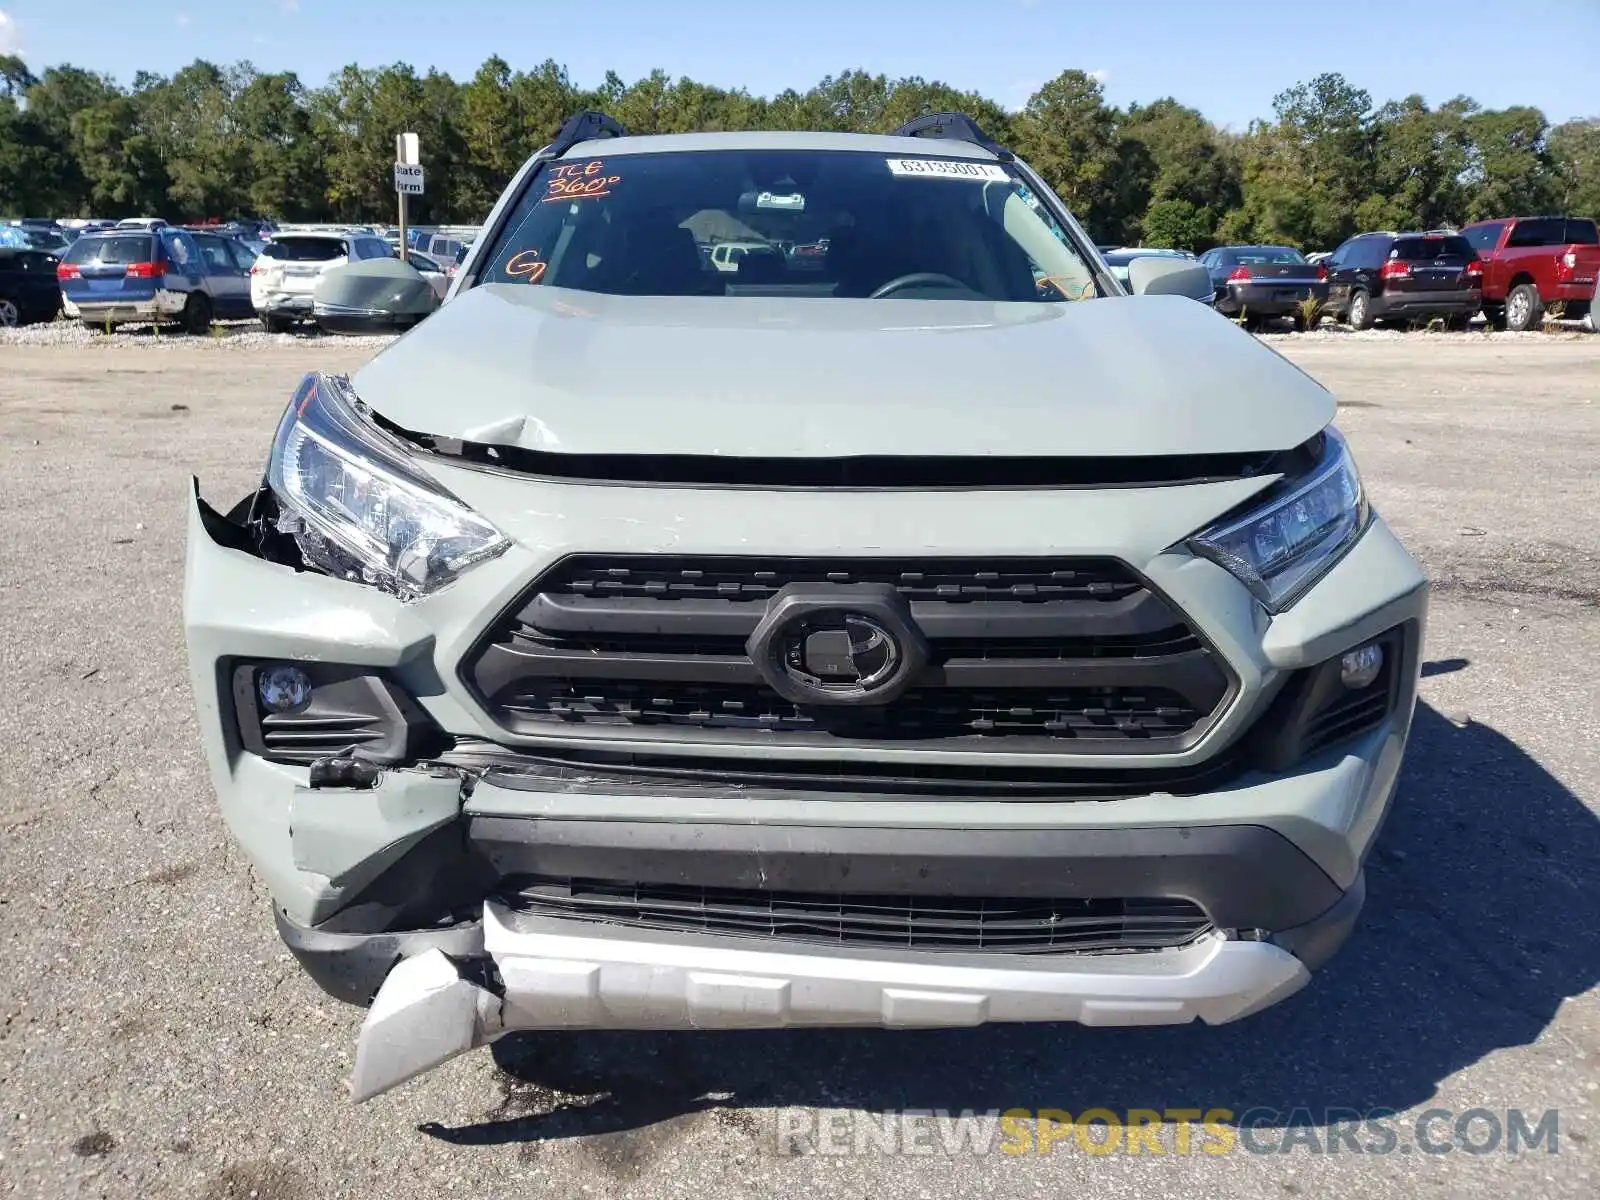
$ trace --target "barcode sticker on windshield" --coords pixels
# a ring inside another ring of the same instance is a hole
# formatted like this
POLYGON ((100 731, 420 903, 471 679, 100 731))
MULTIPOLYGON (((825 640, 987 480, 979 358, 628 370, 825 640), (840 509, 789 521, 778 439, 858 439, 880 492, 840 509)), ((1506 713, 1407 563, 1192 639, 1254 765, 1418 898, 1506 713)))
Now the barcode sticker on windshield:
POLYGON ((892 174, 902 176, 1008 182, 1009 177, 1004 168, 996 164, 930 159, 891 159, 885 160, 892 174))

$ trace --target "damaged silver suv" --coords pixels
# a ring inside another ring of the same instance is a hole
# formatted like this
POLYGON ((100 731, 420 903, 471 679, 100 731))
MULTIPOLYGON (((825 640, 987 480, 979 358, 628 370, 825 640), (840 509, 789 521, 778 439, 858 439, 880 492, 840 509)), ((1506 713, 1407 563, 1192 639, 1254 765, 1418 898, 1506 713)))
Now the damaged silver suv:
POLYGON ((187 643, 206 754, 227 823, 272 893, 280 935, 318 984, 367 1011, 351 1088, 361 1100, 514 1029, 838 1025, 916 1027, 1063 1019, 1102 1026, 1232 1021, 1294 993, 1347 936, 1363 902, 1363 864, 1392 797, 1413 708, 1428 585, 1366 498, 1325 389, 1188 294, 1210 289, 1203 269, 1180 260, 1139 260, 1125 292, 1041 178, 959 115, 922 118, 891 136, 771 133, 630 137, 600 114, 581 114, 517 174, 438 311, 351 377, 311 375, 287 404, 260 487, 223 513, 193 495, 185 597, 187 643))

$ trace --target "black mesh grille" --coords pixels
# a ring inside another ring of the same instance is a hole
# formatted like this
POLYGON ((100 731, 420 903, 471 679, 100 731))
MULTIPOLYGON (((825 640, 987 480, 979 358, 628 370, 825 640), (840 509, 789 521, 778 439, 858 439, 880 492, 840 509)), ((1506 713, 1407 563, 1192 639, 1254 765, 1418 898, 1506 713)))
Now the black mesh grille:
POLYGON ((1396 652, 1392 641, 1382 669, 1373 683, 1357 691, 1340 689, 1327 704, 1308 719, 1303 732, 1302 755, 1308 756, 1374 728, 1388 716, 1392 706, 1392 681, 1395 668, 1393 658, 1396 652))
POLYGON ((1229 695, 1230 676, 1190 625, 1126 565, 1110 559, 944 559, 574 555, 550 568, 466 656, 461 675, 497 721, 512 732, 631 738, 668 743, 677 738, 779 738, 792 745, 916 739, 970 746, 1145 751, 1182 748, 1193 740, 1229 695), (893 588, 928 647, 929 659, 904 694, 883 705, 798 704, 780 695, 746 651, 750 639, 778 594, 792 584, 811 589, 893 588))
POLYGON ((520 910, 549 917, 598 921, 635 927, 829 943, 847 946, 1023 954, 1076 953, 1167 949, 1189 944, 1212 929, 1202 909, 1188 901, 1171 899, 1037 899, 898 896, 721 889, 596 880, 531 880, 506 899, 520 910))
POLYGON ((544 579, 543 590, 553 593, 676 600, 701 599, 765 602, 788 583, 851 584, 891 584, 908 599, 947 602, 1005 601, 1031 603, 1068 599, 1114 599, 1130 595, 1141 587, 1118 563, 1093 560, 1066 566, 1023 561, 1004 564, 981 560, 949 560, 912 564, 890 559, 816 560, 774 558, 710 558, 689 562, 673 559, 649 559, 624 563, 586 556, 569 559, 544 579))
POLYGON ((1191 728, 1201 715, 1174 692, 1153 689, 1143 691, 1014 689, 999 691, 916 690, 885 706, 863 710, 794 705, 765 688, 753 686, 655 685, 606 680, 574 681, 546 679, 501 699, 503 710, 529 720, 553 719, 581 725, 677 724, 716 729, 831 731, 839 736, 894 739, 1027 734, 1067 738, 1119 740, 1179 735, 1191 728))

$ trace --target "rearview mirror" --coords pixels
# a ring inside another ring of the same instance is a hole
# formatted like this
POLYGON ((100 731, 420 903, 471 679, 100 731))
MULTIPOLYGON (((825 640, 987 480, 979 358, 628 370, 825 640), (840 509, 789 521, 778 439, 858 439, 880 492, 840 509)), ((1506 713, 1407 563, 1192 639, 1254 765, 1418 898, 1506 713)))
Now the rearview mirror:
POLYGON ((1209 304, 1214 296, 1214 288, 1208 270, 1196 260, 1158 257, 1133 258, 1128 267, 1128 282, 1130 290, 1137 295, 1181 295, 1209 304))
POLYGON ((379 258, 359 261, 325 270, 315 286, 313 312, 317 325, 328 333, 343 334, 393 333, 408 329, 439 308, 439 299, 432 286, 414 267, 395 258, 379 258))

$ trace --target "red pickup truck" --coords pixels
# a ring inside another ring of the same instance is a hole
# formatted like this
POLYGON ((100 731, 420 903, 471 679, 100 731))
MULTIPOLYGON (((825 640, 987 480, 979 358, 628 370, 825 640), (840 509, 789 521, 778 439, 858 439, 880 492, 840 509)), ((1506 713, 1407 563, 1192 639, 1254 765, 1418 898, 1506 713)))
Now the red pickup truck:
POLYGON ((1461 230, 1485 265, 1482 286, 1483 313, 1495 328, 1521 331, 1540 327, 1546 308, 1560 301, 1565 317, 1580 319, 1590 311, 1600 273, 1600 239, 1595 220, 1566 217, 1520 217, 1478 222, 1461 230))

